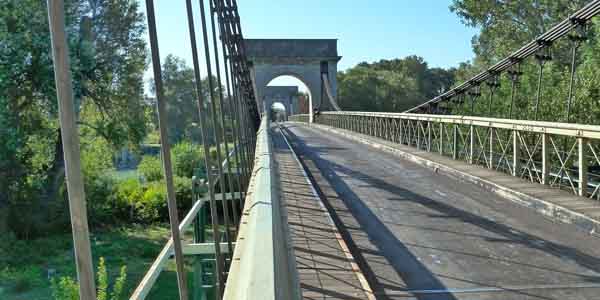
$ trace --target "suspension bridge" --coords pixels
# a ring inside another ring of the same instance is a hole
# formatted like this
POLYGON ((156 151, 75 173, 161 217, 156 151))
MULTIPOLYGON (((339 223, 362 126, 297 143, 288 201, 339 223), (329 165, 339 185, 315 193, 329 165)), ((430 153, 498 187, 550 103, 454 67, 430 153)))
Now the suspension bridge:
MULTIPOLYGON (((336 102, 337 44, 335 40, 245 40, 242 34, 242 24, 235 0, 200 1, 200 20, 194 20, 191 0, 185 0, 202 136, 215 129, 219 165, 205 160, 208 178, 194 178, 194 205, 181 221, 178 217, 167 132, 166 99, 163 92, 159 49, 153 0, 146 0, 147 16, 162 146, 161 150, 172 235, 130 299, 146 299, 169 261, 175 261, 180 299, 596 299, 600 291, 600 125, 580 124, 573 111, 579 50, 587 37, 589 24, 600 11, 600 1, 593 1, 515 52, 465 82, 424 103, 402 113, 342 111, 336 102), (270 98, 265 85, 277 75, 297 75, 312 91, 307 114, 292 114, 286 122, 269 121, 270 98), (554 96, 544 93, 544 66, 553 59, 551 49, 559 41, 567 41, 571 47, 568 90, 557 120, 539 119, 540 104, 554 96), (538 64, 538 87, 532 94, 518 95, 523 63, 532 61, 538 64), (498 107, 494 99, 503 77, 508 79, 511 89, 509 107, 498 107), (201 89, 201 69, 209 77, 208 98, 201 89)), ((74 245, 81 299, 96 299, 72 91, 62 1, 49 1, 49 14, 74 245)))

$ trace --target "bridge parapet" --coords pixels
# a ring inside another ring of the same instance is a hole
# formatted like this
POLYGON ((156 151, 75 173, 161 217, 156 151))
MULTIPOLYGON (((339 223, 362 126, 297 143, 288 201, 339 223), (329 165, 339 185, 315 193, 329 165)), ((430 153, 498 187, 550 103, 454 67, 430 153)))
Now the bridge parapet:
POLYGON ((273 157, 268 117, 263 117, 258 134, 254 168, 252 174, 241 221, 235 250, 223 299, 299 299, 299 289, 295 261, 288 243, 288 237, 287 224, 282 221, 282 209, 277 190, 277 181, 274 177, 273 157))

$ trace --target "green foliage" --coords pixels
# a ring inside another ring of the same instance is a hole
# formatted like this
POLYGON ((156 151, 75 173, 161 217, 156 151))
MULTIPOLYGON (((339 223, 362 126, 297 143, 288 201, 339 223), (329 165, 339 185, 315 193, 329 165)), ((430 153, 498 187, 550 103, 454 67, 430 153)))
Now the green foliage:
MULTIPOLYGON (((0 108, 0 192, 0 209, 10 212, 0 222, 7 222, 20 238, 31 238, 46 231, 53 207, 63 205, 63 199, 60 194, 64 179, 64 162, 60 135, 57 124, 57 105, 52 62, 46 1, 28 0, 0 0, 0 108)), ((145 37, 145 19, 138 2, 126 0, 81 1, 65 1, 65 20, 68 37, 75 95, 75 108, 82 137, 83 170, 86 175, 86 185, 109 166, 112 151, 105 151, 107 144, 112 148, 136 147, 146 134, 145 103, 143 99, 143 78, 147 63, 147 55, 145 37), (99 140, 99 145, 90 147, 84 141, 99 140)))
POLYGON ((145 180, 149 181, 153 181, 162 180, 163 176, 162 164, 160 159, 155 156, 146 156, 141 157, 143 158, 138 166, 138 170, 145 180))
POLYGON ((135 207, 137 214, 139 218, 147 222, 157 221, 162 217, 160 216, 165 216, 167 206, 166 197, 166 189, 163 182, 151 182, 146 188, 141 198, 136 202, 135 207))
POLYGON ((143 187, 139 180, 134 178, 129 178, 118 182, 115 189, 115 192, 112 196, 114 199, 112 207, 113 207, 113 215, 117 213, 121 220, 135 220, 136 214, 135 206, 138 201, 142 198, 144 191, 143 187))
POLYGON ((193 175, 194 169, 200 168, 202 171, 202 173, 205 173, 204 160, 204 152, 201 145, 193 144, 187 141, 184 141, 177 144, 172 148, 171 153, 173 165, 174 172, 177 176, 191 178, 193 175))
POLYGON ((160 144, 160 135, 158 130, 154 130, 150 132, 149 132, 145 139, 144 143, 149 144, 160 144))
POLYGON ((192 203, 192 182, 191 178, 183 177, 175 177, 174 182, 176 197, 178 203, 178 207, 179 211, 183 213, 191 207, 192 203))
POLYGON ((84 177, 87 182, 94 180, 114 170, 113 165, 113 156, 114 150, 104 138, 93 136, 83 135, 81 139, 81 164, 84 177))
MULTIPOLYGON (((599 105, 600 101, 600 75, 597 70, 600 53, 599 20, 594 20, 588 24, 587 33, 589 39, 581 44, 577 53, 575 81, 570 120, 567 117, 567 104, 569 96, 571 53, 573 45, 566 36, 552 43, 551 50, 552 60, 544 64, 539 110, 536 116, 535 105, 538 85, 539 63, 533 58, 522 61, 520 67, 523 74, 515 85, 514 104, 511 96, 512 90, 512 81, 505 72, 500 78, 500 86, 495 92, 490 106, 490 92, 487 86, 482 86, 482 95, 475 103, 471 113, 471 101, 469 97, 463 106, 453 107, 453 113, 481 115, 502 118, 533 119, 557 122, 576 122, 582 124, 597 124, 600 117, 599 105)), ((569 1, 544 0, 531 2, 516 1, 499 5, 492 1, 455 0, 451 7, 466 25, 480 28, 480 32, 473 40, 473 48, 476 56, 472 63, 463 63, 456 72, 457 83, 463 82, 507 56, 566 18, 576 10, 584 6, 588 1, 583 0, 569 1)))
MULTIPOLYGON (((193 69, 189 67, 183 59, 169 54, 165 59, 162 66, 162 70, 164 93, 165 98, 170 100, 167 103, 167 112, 169 121, 168 134, 171 143, 175 144, 184 140, 193 140, 201 143, 200 123, 198 105, 198 100, 195 90, 195 80, 193 69)), ((203 110, 205 115, 202 117, 206 120, 210 120, 210 114, 208 113, 212 108, 208 101, 211 97, 208 82, 208 77, 201 80, 201 85, 203 93, 202 98, 205 103, 203 110)), ((214 141, 214 129, 212 129, 212 123, 209 121, 204 123, 207 127, 208 141, 214 141)), ((218 96, 218 89, 217 84, 214 84, 214 94, 218 96)), ((214 99, 217 110, 219 110, 218 99, 214 99)), ((158 124, 154 113, 154 124, 158 124)), ((154 92, 154 85, 151 85, 152 92, 154 92)), ((213 82, 216 83, 216 78, 213 78, 213 82)))
POLYGON ((429 68, 422 58, 415 56, 410 56, 402 59, 384 60, 371 64, 363 62, 346 71, 338 73, 338 101, 343 110, 400 112, 426 101, 451 87, 454 81, 454 69, 447 70, 436 68, 429 68))
MULTIPOLYGON (((109 279, 107 269, 104 258, 100 257, 97 269, 97 300, 118 300, 122 299, 122 296, 127 274, 125 265, 121 267, 119 275, 115 280, 112 292, 109 293, 109 279)), ((57 300, 75 300, 79 299, 79 287, 77 282, 70 277, 66 276, 58 279, 53 278, 51 282, 51 286, 53 298, 57 300)))
POLYGON ((52 295, 55 300, 79 300, 79 286, 75 280, 70 277, 61 277, 60 279, 52 278, 51 285, 52 295))
POLYGON ((6 283, 7 282, 12 283, 11 287, 14 292, 19 293, 25 292, 29 290, 43 285, 43 281, 42 272, 40 268, 36 266, 30 266, 24 267, 5 267, 4 269, 0 269, 0 282, 6 283))
POLYGON ((549 0, 527 1, 508 1, 501 4, 496 1, 462 0, 454 0, 449 9, 457 14, 463 23, 468 26, 480 28, 480 32, 473 40, 473 49, 476 55, 476 65, 489 65, 505 57, 529 41, 533 40, 559 22, 567 18, 578 9, 582 7, 590 1, 584 0, 549 0))
MULTIPOLYGON (((17 239, 13 234, 0 235, 0 299, 57 299, 52 296, 51 281, 46 279, 47 270, 53 269, 55 281, 59 283, 62 277, 67 277, 71 282, 76 283, 72 278, 76 278, 75 264, 73 258, 72 234, 70 233, 46 235, 42 238, 31 239, 26 241, 17 239), (18 277, 25 277, 29 283, 29 289, 24 292, 19 292, 14 289, 18 277), (32 275, 22 275, 18 273, 28 273, 32 275)), ((168 227, 164 224, 148 224, 138 225, 134 223, 129 223, 121 227, 113 226, 92 230, 92 251, 96 257, 104 257, 108 275, 110 288, 114 294, 119 290, 118 285, 122 286, 121 298, 125 299, 133 290, 145 274, 149 265, 161 250, 169 235, 168 227), (118 280, 125 277, 119 275, 122 267, 127 264, 127 280, 118 280)), ((172 299, 178 296, 172 294, 177 291, 169 289, 173 286, 164 284, 172 279, 168 275, 165 280, 162 275, 149 298, 156 299, 172 299)), ((168 264, 166 273, 174 269, 168 264)), ((73 284, 73 291, 77 292, 77 286, 73 284)), ((71 299, 65 296, 58 299, 71 299)))

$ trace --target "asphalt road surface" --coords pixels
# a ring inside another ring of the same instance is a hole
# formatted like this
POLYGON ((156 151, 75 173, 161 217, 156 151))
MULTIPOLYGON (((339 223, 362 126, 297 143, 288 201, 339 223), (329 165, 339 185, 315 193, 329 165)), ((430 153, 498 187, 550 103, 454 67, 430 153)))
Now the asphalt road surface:
POLYGON ((380 299, 600 299, 600 238, 591 236, 569 225, 555 223, 541 215, 488 192, 475 185, 458 181, 366 145, 355 143, 340 136, 295 124, 286 124, 285 132, 312 179, 375 294, 380 299))

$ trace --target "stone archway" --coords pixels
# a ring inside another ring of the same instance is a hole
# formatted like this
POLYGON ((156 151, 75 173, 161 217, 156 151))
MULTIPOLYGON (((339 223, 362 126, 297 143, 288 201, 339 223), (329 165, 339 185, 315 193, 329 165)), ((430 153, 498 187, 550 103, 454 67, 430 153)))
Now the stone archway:
POLYGON ((251 67, 256 96, 260 110, 266 107, 263 101, 267 91, 267 84, 279 76, 288 75, 295 77, 304 83, 310 91, 309 110, 311 123, 313 118, 312 114, 314 107, 324 111, 333 109, 328 101, 322 101, 326 98, 321 75, 326 73, 334 98, 337 92, 337 63, 341 58, 337 52, 337 39, 245 39, 245 50, 251 67))
POLYGON ((265 104, 263 105, 267 108, 271 108, 274 103, 281 103, 284 107, 286 111, 286 115, 292 115, 298 113, 298 101, 297 97, 299 89, 298 86, 267 86, 264 91, 264 95, 263 100, 265 104))

